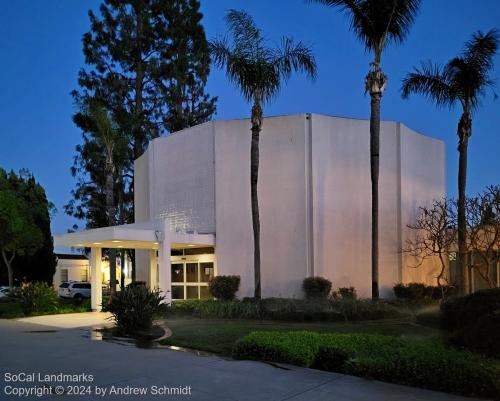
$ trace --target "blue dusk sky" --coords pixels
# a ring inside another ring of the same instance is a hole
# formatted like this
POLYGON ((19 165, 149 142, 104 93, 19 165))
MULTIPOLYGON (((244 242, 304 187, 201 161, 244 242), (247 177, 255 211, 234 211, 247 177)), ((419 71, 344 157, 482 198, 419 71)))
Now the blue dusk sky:
MULTIPOLYGON (((70 173, 75 147, 81 140, 81 134, 71 121, 73 107, 70 91, 77 87, 77 72, 84 64, 81 42, 82 34, 89 29, 87 12, 89 8, 96 10, 101 2, 93 0, 18 0, 14 1, 2 0, 2 12, 0 16, 0 44, 2 59, 0 66, 1 91, 0 104, 0 166, 7 169, 29 168, 45 188, 49 198, 59 209, 52 222, 53 233, 63 233, 77 221, 63 213, 63 205, 68 202, 75 182, 70 173)), ((301 0, 202 0, 203 21, 208 39, 225 32, 224 15, 228 8, 244 9, 250 13, 269 39, 277 42, 283 34, 309 43, 313 48, 318 63, 318 79, 312 83, 300 76, 293 78, 274 102, 266 107, 265 115, 274 115, 310 112, 369 119, 369 97, 364 94, 363 84, 370 57, 348 28, 346 18, 337 11, 301 0)), ((500 2, 496 0, 481 0, 474 3, 464 0, 424 0, 419 15, 404 46, 391 45, 383 57, 383 68, 389 77, 389 84, 382 102, 382 119, 400 121, 413 129, 444 141, 446 145, 447 192, 451 196, 456 196, 457 154, 456 127, 461 110, 440 110, 418 95, 403 101, 399 93, 401 79, 411 67, 429 59, 441 64, 458 54, 464 42, 477 30, 485 31, 500 25, 500 2)), ((495 101, 492 94, 488 93, 474 119, 469 155, 468 193, 476 193, 489 184, 500 184, 500 99, 495 101)), ((216 119, 242 118, 249 115, 249 107, 221 73, 213 68, 207 87, 208 92, 219 97, 216 119)), ((500 77, 500 55, 496 56, 493 77, 500 77)), ((500 81, 496 89, 500 94, 500 81)))

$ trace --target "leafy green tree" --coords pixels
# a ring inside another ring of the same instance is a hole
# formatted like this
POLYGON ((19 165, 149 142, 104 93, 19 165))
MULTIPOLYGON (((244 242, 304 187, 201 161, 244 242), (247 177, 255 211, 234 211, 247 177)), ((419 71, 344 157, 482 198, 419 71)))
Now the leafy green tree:
POLYGON ((371 100, 370 133, 370 159, 372 194, 372 230, 371 234, 372 248, 371 252, 372 260, 372 299, 378 299, 379 295, 378 275, 379 263, 378 229, 379 213, 378 201, 379 197, 378 183, 379 179, 380 135, 380 121, 381 99, 387 85, 387 77, 382 70, 381 63, 383 52, 390 42, 402 43, 406 38, 417 14, 421 1, 417 0, 310 0, 324 5, 338 8, 346 13, 349 19, 351 29, 367 50, 373 53, 373 59, 370 70, 365 79, 365 91, 370 94, 371 100))
POLYGON ((497 30, 491 30, 486 33, 478 32, 465 44, 462 54, 449 61, 443 68, 429 62, 423 63, 420 68, 416 68, 404 78, 402 86, 402 94, 405 99, 412 93, 419 93, 430 99, 439 107, 453 107, 460 104, 462 112, 457 128, 459 160, 458 177, 458 238, 460 278, 459 286, 462 292, 467 292, 467 230, 466 207, 466 187, 467 165, 468 141, 472 134, 472 119, 474 111, 478 108, 487 88, 493 86, 493 81, 490 76, 493 66, 493 60, 498 48, 499 34, 497 30))
POLYGON ((20 279, 33 280, 43 280, 51 283, 56 264, 50 232, 50 223, 49 210, 51 206, 47 200, 43 188, 35 181, 33 177, 24 172, 19 176, 12 172, 8 173, 0 168, 0 250, 3 263, 7 269, 8 283, 12 288, 16 274, 20 279))
POLYGON ((244 11, 231 10, 225 15, 228 28, 232 38, 230 42, 227 38, 217 39, 210 43, 211 52, 214 62, 219 68, 224 69, 229 80, 239 88, 246 101, 252 102, 251 117, 251 131, 252 135, 250 160, 251 174, 250 178, 254 252, 255 298, 260 299, 261 295, 260 254, 260 220, 257 188, 259 167, 259 138, 263 122, 263 105, 276 97, 284 83, 288 80, 293 72, 303 72, 313 79, 316 74, 316 66, 315 59, 310 49, 300 41, 296 43, 290 38, 284 37, 281 42, 281 46, 273 48, 268 46, 259 28, 257 28, 252 18, 244 11))

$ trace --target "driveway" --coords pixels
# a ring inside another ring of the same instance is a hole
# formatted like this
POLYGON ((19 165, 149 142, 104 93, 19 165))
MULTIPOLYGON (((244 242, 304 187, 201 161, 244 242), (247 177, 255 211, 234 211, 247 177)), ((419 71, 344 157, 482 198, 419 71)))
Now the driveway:
POLYGON ((372 381, 344 375, 288 366, 274 366, 264 363, 249 361, 237 361, 211 356, 201 356, 188 352, 175 351, 168 349, 140 349, 134 345, 90 340, 89 329, 83 328, 86 318, 89 325, 105 322, 104 315, 94 314, 83 314, 76 318, 70 315, 12 320, 0 320, 0 379, 2 383, 1 400, 19 400, 20 396, 5 394, 22 391, 33 392, 26 399, 49 400, 144 400, 227 401, 232 400, 247 401, 285 401, 397 401, 463 401, 471 399, 430 391, 372 381), (7 382, 20 372, 35 374, 33 382, 7 382), (60 384, 68 391, 75 390, 81 394, 60 396, 54 395, 60 384), (73 375, 69 378, 56 377, 44 382, 44 374, 60 374, 73 375), (45 387, 45 396, 39 397, 35 394, 36 388, 45 387), (74 323, 64 322, 65 317, 74 323), (144 395, 127 395, 136 392, 144 395))

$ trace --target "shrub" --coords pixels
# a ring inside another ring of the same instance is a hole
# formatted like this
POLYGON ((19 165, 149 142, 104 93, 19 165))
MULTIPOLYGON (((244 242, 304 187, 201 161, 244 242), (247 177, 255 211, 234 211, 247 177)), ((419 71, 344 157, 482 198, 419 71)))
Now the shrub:
POLYGON ((50 286, 49 286, 44 282, 37 282, 24 284, 19 288, 17 288, 9 295, 14 301, 19 303, 25 315, 29 315, 37 313, 45 313, 55 311, 58 303, 58 297, 56 291, 50 286))
POLYGON ((410 283, 408 284, 396 284, 393 288, 394 295, 399 299, 412 300, 412 301, 433 300, 437 300, 445 298, 453 295, 454 287, 450 286, 430 286, 420 283, 410 283))
POLYGON ((233 356, 240 359, 253 359, 296 364, 302 366, 321 367, 344 373, 402 384, 462 394, 489 397, 496 397, 500 390, 500 364, 497 360, 487 359, 467 351, 460 351, 448 348, 438 340, 418 340, 406 338, 371 334, 324 334, 302 331, 292 332, 253 332, 237 341, 233 350, 233 356))
POLYGON ((322 277, 309 277, 304 279, 302 285, 307 299, 327 299, 332 287, 332 282, 322 277))
POLYGON ((356 291, 354 287, 342 287, 338 289, 338 293, 342 299, 357 299, 357 295, 356 291))
POLYGON ((111 313, 117 325, 117 328, 120 333, 134 335, 147 330, 151 329, 154 318, 162 314, 164 310, 163 302, 164 298, 159 290, 150 291, 146 286, 134 286, 127 287, 122 291, 112 295, 108 303, 103 305, 103 310, 111 313))
POLYGON ((320 346, 315 356, 312 366, 314 368, 334 372, 342 372, 346 363, 352 355, 352 354, 347 351, 336 346, 320 346))
POLYGON ((260 301, 250 300, 241 301, 237 300, 222 302, 211 300, 190 300, 174 301, 168 311, 169 315, 184 316, 192 316, 202 318, 224 318, 259 319, 290 321, 346 321, 375 320, 389 318, 402 318, 409 317, 410 313, 407 308, 397 307, 385 302, 373 302, 369 300, 342 299, 320 300, 312 300, 277 298, 268 298, 260 301))
POLYGON ((500 310, 500 288, 481 290, 463 297, 450 299, 441 304, 441 313, 443 326, 450 330, 454 330, 463 328, 472 324, 480 317, 500 310))
POLYGON ((498 333, 500 333, 500 311, 498 311, 481 316, 473 323, 455 332, 450 338, 451 342, 455 344, 455 345, 464 346, 470 349, 476 350, 490 356, 500 358, 500 342, 498 338, 498 333))
POLYGON ((217 276, 212 278, 209 283, 209 290, 212 295, 217 299, 223 301, 230 301, 234 299, 239 288, 240 282, 240 276, 230 275, 232 276, 217 276))

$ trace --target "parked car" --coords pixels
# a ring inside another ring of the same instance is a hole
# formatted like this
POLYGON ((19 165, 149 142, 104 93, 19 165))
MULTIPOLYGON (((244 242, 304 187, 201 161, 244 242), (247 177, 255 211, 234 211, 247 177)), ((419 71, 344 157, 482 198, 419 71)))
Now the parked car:
POLYGON ((80 300, 92 297, 91 296, 91 283, 87 282, 74 282, 67 281, 69 282, 64 282, 60 284, 58 293, 61 298, 70 298, 80 300))
POLYGON ((10 291, 10 288, 7 286, 0 286, 0 298, 4 298, 7 297, 10 291))

